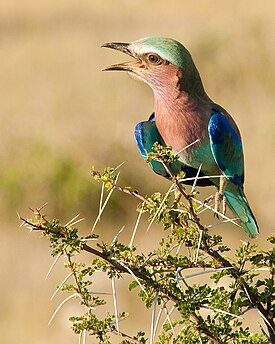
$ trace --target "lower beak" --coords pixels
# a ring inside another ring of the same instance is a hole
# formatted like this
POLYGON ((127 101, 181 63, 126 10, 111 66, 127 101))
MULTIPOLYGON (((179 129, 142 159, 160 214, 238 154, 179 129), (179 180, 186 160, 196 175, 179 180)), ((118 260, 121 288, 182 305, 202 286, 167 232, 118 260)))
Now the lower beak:
POLYGON ((102 69, 102 71, 126 71, 131 72, 136 67, 137 69, 140 65, 140 63, 138 64, 137 62, 139 61, 131 61, 129 62, 128 62, 112 65, 108 67, 102 69))
MULTIPOLYGON (((128 62, 112 65, 103 69, 103 71, 112 71, 116 70, 129 71, 127 72, 133 71, 133 69, 141 66, 141 61, 136 59, 135 60, 128 62)), ((110 42, 112 43, 106 43, 101 46, 104 47, 120 51, 134 58, 136 58, 130 49, 130 44, 128 43, 110 42)))

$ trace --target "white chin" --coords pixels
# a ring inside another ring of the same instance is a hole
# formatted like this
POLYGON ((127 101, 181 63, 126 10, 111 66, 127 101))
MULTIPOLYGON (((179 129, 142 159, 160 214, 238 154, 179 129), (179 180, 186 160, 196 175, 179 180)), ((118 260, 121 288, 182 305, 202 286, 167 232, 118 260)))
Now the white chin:
POLYGON ((132 72, 128 72, 128 75, 133 79, 139 81, 144 81, 140 76, 132 72))

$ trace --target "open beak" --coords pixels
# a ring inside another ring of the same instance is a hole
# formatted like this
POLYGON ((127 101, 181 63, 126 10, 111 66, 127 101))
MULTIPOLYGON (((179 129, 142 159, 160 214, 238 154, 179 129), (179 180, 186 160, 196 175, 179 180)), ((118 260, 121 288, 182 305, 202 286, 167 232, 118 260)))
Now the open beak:
POLYGON ((141 62, 138 58, 137 60, 136 57, 130 49, 130 43, 129 43, 110 42, 112 43, 106 43, 101 46, 104 47, 120 51, 134 58, 134 60, 132 61, 118 64, 112 65, 103 69, 103 71, 109 71, 120 70, 124 71, 133 72, 133 69, 141 66, 141 62))

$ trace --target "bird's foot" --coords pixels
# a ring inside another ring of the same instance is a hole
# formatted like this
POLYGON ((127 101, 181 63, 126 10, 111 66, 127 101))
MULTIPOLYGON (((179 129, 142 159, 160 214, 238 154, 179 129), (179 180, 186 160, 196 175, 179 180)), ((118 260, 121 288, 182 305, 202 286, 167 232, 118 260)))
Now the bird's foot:
POLYGON ((220 179, 220 183, 219 190, 215 195, 215 215, 218 219, 219 218, 218 213, 220 213, 223 215, 225 215, 226 209, 226 198, 224 194, 224 192, 227 182, 227 178, 223 176, 220 179), (222 212, 221 209, 221 204, 222 206, 222 212))
POLYGON ((225 196, 218 191, 215 195, 215 207, 214 205, 215 215, 218 219, 219 218, 219 214, 217 213, 222 213, 220 214, 225 215, 226 209, 226 200, 225 196))
POLYGON ((208 197, 203 201, 204 206, 205 204, 209 204, 212 200, 213 201, 215 197, 216 196, 212 195, 208 197))

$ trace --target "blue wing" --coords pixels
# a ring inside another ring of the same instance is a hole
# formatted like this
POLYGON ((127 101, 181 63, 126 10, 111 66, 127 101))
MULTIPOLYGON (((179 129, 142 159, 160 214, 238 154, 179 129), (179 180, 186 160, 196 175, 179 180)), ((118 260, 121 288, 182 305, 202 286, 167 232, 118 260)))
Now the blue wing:
POLYGON ((243 190, 244 176, 244 163, 242 145, 240 137, 227 118, 223 114, 216 112, 211 117, 208 125, 208 129, 210 140, 211 150, 215 161, 223 173, 230 181, 227 185, 224 192, 227 200, 227 203, 232 211, 239 220, 241 224, 245 229, 250 237, 255 238, 259 231, 257 222, 251 210, 243 190))
MULTIPOLYGON (((147 154, 153 151, 153 146, 156 141, 163 146, 166 146, 161 136, 158 131, 157 126, 156 128, 154 117, 153 117, 148 121, 138 123, 135 128, 135 137, 141 154, 144 160, 148 159, 147 158, 147 154)), ((170 177, 168 173, 162 163, 153 160, 148 164, 154 172, 166 178, 170 177)), ((176 175, 181 171, 181 167, 182 163, 177 161, 169 165, 173 173, 176 175)))
MULTIPOLYGON (((136 125, 135 130, 135 136, 139 150, 144 160, 146 160, 148 153, 153 152, 153 146, 155 142, 157 142, 165 147, 165 143, 162 138, 156 126, 154 114, 150 116, 148 121, 141 122, 136 125)), ((185 172, 185 178, 195 178, 198 172, 197 170, 182 163, 181 161, 177 160, 169 166, 174 175, 178 175, 181 171, 185 172)), ((170 177, 163 165, 159 162, 155 161, 150 161, 149 165, 154 172, 164 177, 169 179, 170 177)), ((208 186, 213 184, 209 179, 203 178, 205 179, 197 179, 197 186, 208 186)), ((185 182, 185 184, 192 185, 194 181, 190 180, 185 182)), ((198 176, 205 176, 202 172, 198 176)))
POLYGON ((241 140, 238 134, 233 127, 229 121, 222 113, 216 112, 211 117, 208 125, 208 129, 210 140, 211 150, 215 161, 225 176, 235 184, 242 187, 244 182, 244 162, 242 144, 241 140))

